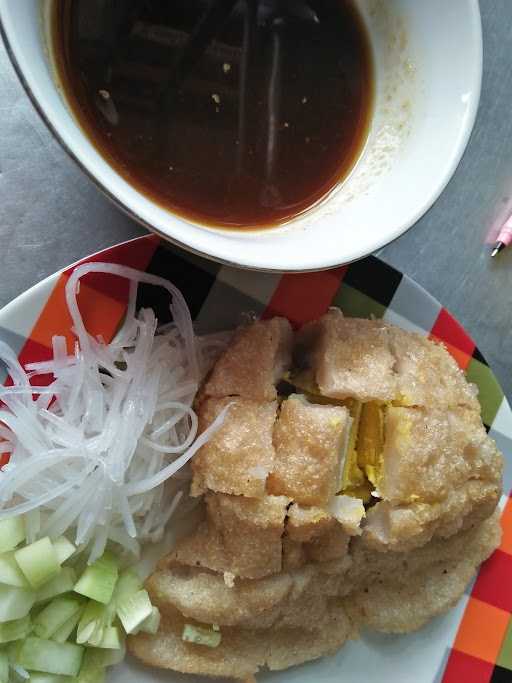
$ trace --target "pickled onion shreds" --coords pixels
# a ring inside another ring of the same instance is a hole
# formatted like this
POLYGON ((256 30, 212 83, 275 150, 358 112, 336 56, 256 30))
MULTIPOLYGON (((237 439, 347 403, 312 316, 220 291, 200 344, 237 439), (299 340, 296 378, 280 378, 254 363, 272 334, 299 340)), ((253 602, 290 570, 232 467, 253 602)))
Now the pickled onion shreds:
POLYGON ((229 339, 227 335, 196 336, 188 307, 180 291, 165 279, 117 264, 91 263, 76 267, 69 279, 64 292, 78 342, 68 350, 65 337, 53 337, 53 360, 29 364, 23 369, 10 347, 0 341, 0 360, 8 369, 13 385, 0 388, 0 451, 9 455, 9 461, 0 474, 0 518, 27 513, 32 535, 58 536, 73 529, 75 542, 90 549, 90 562, 100 556, 109 542, 119 544, 127 553, 138 554, 141 541, 161 539, 165 525, 186 496, 190 477, 189 460, 222 424, 225 410, 206 431, 197 437, 198 421, 192 406, 199 384, 229 339), (88 334, 77 303, 80 279, 90 273, 107 273, 127 279, 130 284, 127 312, 122 328, 109 344, 88 334), (173 322, 159 329, 153 310, 143 309, 136 313, 137 287, 141 283, 165 289, 169 294, 173 322), (49 387, 38 386, 37 377, 50 374, 54 377, 49 387))

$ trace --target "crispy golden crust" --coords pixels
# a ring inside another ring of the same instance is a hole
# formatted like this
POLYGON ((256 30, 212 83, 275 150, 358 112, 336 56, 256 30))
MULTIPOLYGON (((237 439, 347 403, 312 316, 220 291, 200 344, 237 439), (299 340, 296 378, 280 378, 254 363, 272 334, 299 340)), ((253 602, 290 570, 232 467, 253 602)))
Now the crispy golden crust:
POLYGON ((500 534, 498 514, 494 513, 501 491, 501 457, 482 425, 474 391, 444 347, 379 321, 347 319, 334 310, 301 331, 294 354, 302 372, 291 376, 305 391, 323 394, 313 404, 297 394, 282 400, 278 420, 274 384, 288 366, 292 331, 280 320, 258 323, 237 332, 234 344, 220 359, 198 400, 201 430, 230 402, 234 402, 224 424, 193 461, 193 495, 205 494, 207 518, 194 534, 180 541, 147 582, 148 591, 165 618, 157 636, 140 635, 129 639, 130 650, 146 663, 189 673, 246 678, 264 668, 281 669, 333 652, 362 627, 393 633, 411 632, 456 603, 481 562, 498 546, 500 534), (365 486, 376 485, 375 498, 366 512, 360 499, 336 493, 353 491, 341 477, 351 422, 349 411, 339 403, 348 396, 360 409, 359 431, 354 430, 351 449, 365 486), (219 624, 223 640, 217 649, 182 642, 183 623, 219 624), (361 409, 360 401, 373 401, 361 409))
POLYGON ((237 330, 235 338, 216 364, 204 388, 203 396, 219 398, 230 396, 236 396, 259 401, 271 401, 276 399, 276 384, 290 367, 293 335, 290 323, 285 318, 275 318, 265 321, 259 321, 237 330))
POLYGON ((455 489, 469 479, 500 484, 502 460, 493 440, 487 435, 478 414, 466 409, 453 409, 448 412, 435 409, 414 409, 390 407, 387 412, 385 445, 383 455, 383 476, 378 485, 379 491, 383 498, 394 504, 402 504, 414 501, 431 503, 444 500, 455 489))
POLYGON ((267 482, 267 490, 274 495, 286 495, 303 505, 327 505, 337 490, 340 478, 341 460, 343 456, 350 422, 349 411, 345 407, 309 404, 303 396, 293 395, 282 403, 280 415, 274 429, 275 463, 267 482))
POLYGON ((414 333, 390 325, 389 330, 392 352, 395 358, 394 372, 397 376, 398 399, 402 404, 412 406, 429 406, 442 410, 455 407, 467 407, 479 412, 480 408, 477 398, 476 386, 467 382, 463 372, 443 345, 414 333))
POLYGON ((128 650, 144 663, 185 673, 242 679, 256 672, 265 666, 272 670, 280 670, 333 653, 352 635, 352 625, 342 606, 329 605, 323 618, 324 626, 321 630, 311 631, 293 627, 270 628, 265 630, 256 630, 237 627, 226 627, 222 629, 222 641, 218 647, 212 648, 186 643, 180 638, 185 621, 179 613, 169 614, 163 619, 158 635, 141 634, 128 639, 128 650))
POLYGON ((460 533, 445 539, 437 539, 411 552, 398 552, 376 553, 369 551, 362 541, 356 543, 353 553, 353 564, 347 583, 353 586, 345 604, 354 620, 360 624, 376 630, 394 633, 405 633, 418 629, 433 617, 443 613, 455 605, 480 565, 499 546, 501 535, 499 516, 497 512, 486 520, 460 533))
POLYGON ((171 566, 166 568, 162 567, 149 578, 146 585, 152 601, 156 605, 164 612, 177 609, 186 617, 205 623, 215 623, 223 625, 235 625, 256 617, 283 603, 294 587, 295 580, 291 574, 283 573, 256 581, 246 580, 236 580, 232 588, 227 586, 221 575, 194 568, 183 568, 171 566))
POLYGON ((216 527, 222 541, 228 561, 228 570, 236 576, 247 578, 258 578, 282 571, 282 538, 287 507, 291 500, 282 496, 268 496, 262 499, 255 499, 219 494, 210 494, 206 497, 209 522, 216 527))
POLYGON ((259 498, 264 497, 267 474, 274 467, 274 447, 272 441, 272 434, 277 408, 277 402, 263 403, 245 399, 225 399, 209 399, 202 402, 199 411, 199 430, 204 431, 227 405, 231 405, 223 424, 206 445, 202 447, 192 461, 193 478, 191 490, 192 495, 198 496, 208 490, 259 498))
POLYGON ((300 366, 310 367, 322 395, 339 399, 351 397, 361 401, 379 400, 384 401, 393 400, 397 392, 396 376, 393 371, 395 359, 390 349, 388 326, 380 321, 361 319, 345 318, 339 309, 332 309, 317 321, 307 324, 298 335, 295 353, 300 366))
POLYGON ((368 546, 380 551, 406 551, 426 544, 435 536, 448 537, 489 517, 497 506, 501 492, 501 484, 469 480, 453 491, 440 503, 414 503, 395 507, 386 501, 379 502, 367 512, 367 524, 363 531, 363 537, 368 546))

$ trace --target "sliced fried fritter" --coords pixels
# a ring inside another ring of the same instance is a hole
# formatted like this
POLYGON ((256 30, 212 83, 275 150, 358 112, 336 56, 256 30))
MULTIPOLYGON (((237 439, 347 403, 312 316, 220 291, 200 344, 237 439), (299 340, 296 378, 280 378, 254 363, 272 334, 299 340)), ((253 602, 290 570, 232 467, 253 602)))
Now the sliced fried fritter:
POLYGON ((382 471, 377 484, 381 496, 394 504, 403 504, 410 501, 427 502, 443 501, 456 488, 469 479, 500 483, 502 460, 494 442, 486 433, 478 413, 465 409, 454 409, 447 411, 432 409, 417 409, 390 407, 387 411, 382 471))
POLYGON ((304 508, 294 503, 289 510, 286 531, 288 537, 293 541, 302 543, 305 556, 308 560, 315 562, 322 562, 342 558, 347 554, 349 537, 339 522, 326 511, 319 508, 304 508))
POLYGON ((430 406, 441 410, 456 407, 468 407, 480 413, 476 386, 467 382, 463 372, 444 346, 418 334, 412 333, 390 325, 389 330, 392 351, 396 360, 394 370, 397 376, 398 394, 396 398, 401 404, 409 406, 430 406))
POLYGON ((248 578, 258 578, 282 571, 282 536, 284 532, 284 523, 289 499, 283 496, 267 496, 261 499, 257 499, 219 494, 208 494, 206 498, 209 524, 215 526, 222 540, 230 572, 237 576, 248 578))
POLYGON ((128 643, 129 651, 146 664, 185 673, 242 679, 254 673, 265 666, 272 670, 282 669, 334 653, 352 634, 352 625, 343 608, 337 605, 328 607, 324 628, 317 631, 308 631, 298 628, 287 628, 254 630, 237 627, 225 627, 221 629, 222 641, 218 647, 211 648, 182 641, 181 634, 185 621, 180 614, 168 615, 163 619, 159 632, 155 635, 140 634, 129 638, 128 643))
POLYGON ((192 462, 193 477, 191 492, 192 496, 199 496, 207 490, 259 498, 264 497, 267 474, 274 466, 274 447, 272 441, 272 434, 277 408, 277 402, 263 403, 245 399, 208 399, 202 402, 199 411, 199 429, 203 432, 226 406, 231 404, 221 427, 198 452, 192 462))
POLYGON ((282 565, 283 571, 293 571, 305 565, 307 561, 307 559, 303 543, 298 541, 293 541, 286 533, 282 540, 282 547, 283 551, 282 558, 282 565))
POLYGON ((349 573, 348 585, 353 582, 354 587, 345 603, 351 615, 359 624, 381 631, 395 633, 404 633, 418 629, 429 620, 453 607, 462 595, 467 585, 474 575, 478 567, 499 546, 501 534, 499 514, 495 513, 483 522, 449 538, 434 540, 422 547, 407 553, 377 553, 369 551, 362 542, 355 545, 353 556, 353 565, 349 573))
POLYGON ((378 550, 406 551, 427 544, 434 536, 447 537, 480 522, 490 516, 498 504, 501 493, 501 483, 489 483, 476 480, 469 480, 451 492, 442 502, 428 503, 411 503, 407 505, 395 506, 386 501, 379 502, 367 511, 367 523, 363 531, 363 538, 367 545, 378 550))
POLYGON ((275 385, 290 367, 293 338, 293 334, 289 321, 283 318, 276 317, 270 320, 255 322, 246 327, 239 328, 229 346, 217 362, 202 392, 204 396, 219 398, 235 396, 262 401, 273 401, 277 395, 275 385))
POLYGON ((171 553, 160 561, 158 567, 165 568, 176 564, 191 567, 199 567, 213 571, 223 573, 229 572, 229 559, 226 554, 221 537, 216 528, 209 526, 207 522, 202 522, 195 532, 179 540, 171 553))
POLYGON ((128 638, 127 645, 130 653, 147 665, 189 674, 242 679, 257 672, 265 660, 269 644, 255 632, 237 627, 228 632, 227 628, 222 630, 222 641, 218 647, 213 648, 182 641, 182 634, 185 623, 195 623, 176 612, 164 614, 157 635, 139 634, 128 638))
POLYGON ((288 516, 286 528, 287 535, 291 540, 301 542, 308 542, 317 537, 322 535, 339 524, 335 518, 324 509, 317 507, 305 507, 293 502, 288 511, 288 516))
POLYGON ((394 399, 397 392, 397 381, 393 369, 395 359, 391 351, 388 326, 380 321, 351 318, 345 318, 339 309, 332 309, 317 321, 305 325, 299 333, 295 350, 296 361, 299 367, 311 369, 313 378, 322 395, 339 399, 350 397, 364 402, 373 400, 390 401, 394 399))
POLYGON ((221 576, 201 569, 171 566, 166 568, 161 567, 147 580, 146 587, 153 603, 163 611, 178 609, 184 616, 201 622, 228 625, 234 625, 258 616, 283 603, 292 590, 297 580, 289 573, 282 573, 256 581, 246 580, 236 580, 233 587, 228 587, 221 576))
POLYGON ((275 465, 267 481, 267 490, 274 495, 286 495, 301 504, 322 506, 327 504, 338 490, 350 429, 349 411, 345 407, 311 404, 301 395, 292 395, 282 403, 280 415, 274 429, 275 465))

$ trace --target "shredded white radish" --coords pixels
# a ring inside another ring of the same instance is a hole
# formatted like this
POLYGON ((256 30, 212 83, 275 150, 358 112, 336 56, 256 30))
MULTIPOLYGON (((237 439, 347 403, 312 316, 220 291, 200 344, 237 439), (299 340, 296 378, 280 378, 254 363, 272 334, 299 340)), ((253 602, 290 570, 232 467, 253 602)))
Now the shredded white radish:
POLYGON ((0 440, 0 452, 9 454, 9 461, 0 473, 0 519, 26 513, 29 539, 45 535, 55 538, 73 529, 76 544, 90 548, 90 563, 102 555, 108 543, 116 543, 133 556, 139 554, 140 542, 161 540, 165 526, 186 495, 190 477, 187 463, 222 423, 226 412, 221 413, 210 427, 197 438, 198 421, 192 405, 200 382, 228 341, 226 335, 196 336, 188 308, 180 291, 163 278, 114 264, 92 263, 76 267, 66 284, 66 299, 78 343, 68 350, 65 337, 53 337, 53 360, 20 365, 12 349, 0 341, 0 359, 7 367, 14 385, 0 388, 0 440), (128 310, 121 330, 110 344, 88 334, 76 300, 81 278, 90 273, 109 273, 130 280, 128 310), (158 330, 154 312, 144 308, 136 315, 137 286, 140 282, 168 290, 173 321, 158 330), (54 377, 49 387, 37 386, 37 377, 50 374, 54 377))

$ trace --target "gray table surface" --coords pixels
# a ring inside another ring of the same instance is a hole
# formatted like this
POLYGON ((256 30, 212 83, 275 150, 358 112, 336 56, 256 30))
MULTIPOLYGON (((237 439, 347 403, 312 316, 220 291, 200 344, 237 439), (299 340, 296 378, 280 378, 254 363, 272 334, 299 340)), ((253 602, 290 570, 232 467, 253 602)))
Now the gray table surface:
MULTIPOLYGON (((431 210, 408 232, 393 244, 381 250, 378 255, 416 280, 451 310, 474 338, 489 361, 509 398, 512 392, 512 248, 492 262, 483 242, 489 226, 512 207, 512 72, 511 64, 512 0, 481 0, 484 41, 484 74, 481 104, 475 128, 464 158, 446 190, 431 210)), ((0 46, 0 307, 45 276, 88 254, 116 243, 146 233, 143 229, 110 204, 64 153, 39 118, 17 80, 4 49, 0 46)))

